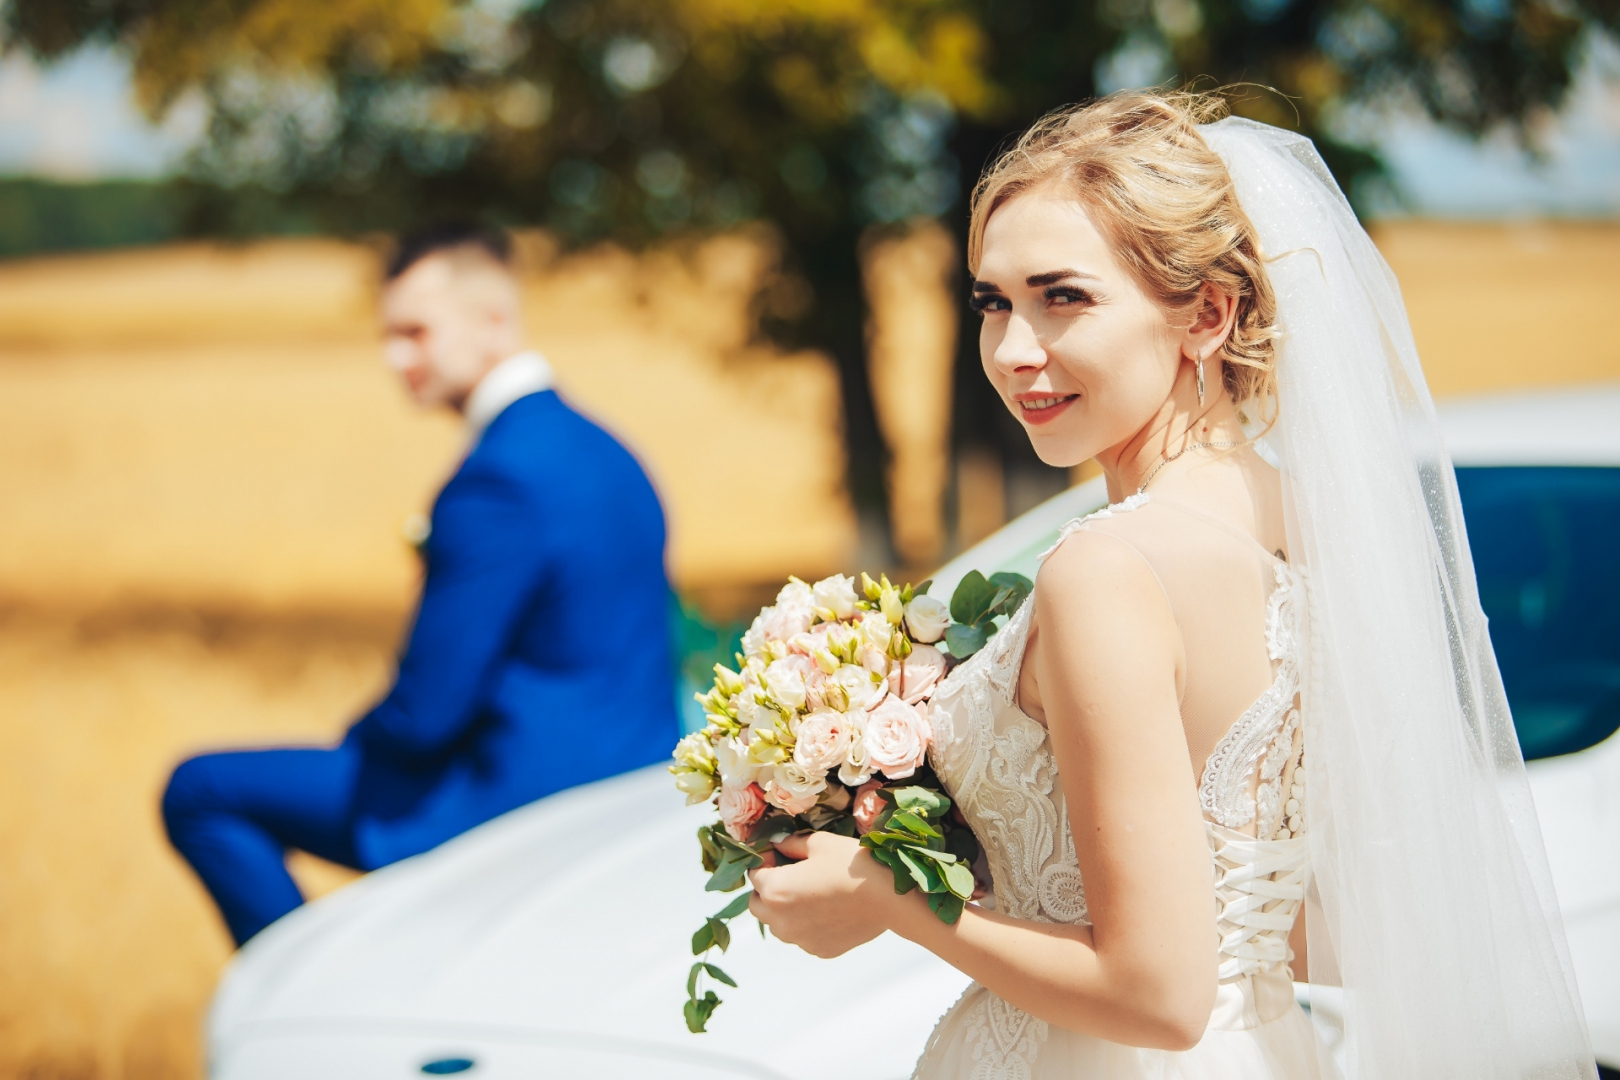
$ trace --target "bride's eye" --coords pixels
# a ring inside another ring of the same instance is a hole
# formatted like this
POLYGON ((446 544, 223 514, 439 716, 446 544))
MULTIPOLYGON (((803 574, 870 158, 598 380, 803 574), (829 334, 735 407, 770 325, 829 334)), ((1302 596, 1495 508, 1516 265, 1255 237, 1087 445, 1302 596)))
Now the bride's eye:
POLYGON ((1095 303, 1093 295, 1077 287, 1066 285, 1054 285, 1047 288, 1044 292, 1045 297, 1052 306, 1089 305, 1095 303))
POLYGON ((967 302, 971 310, 982 315, 988 312, 998 312, 1010 310, 1010 305, 1004 296, 992 293, 982 293, 972 295, 967 302))

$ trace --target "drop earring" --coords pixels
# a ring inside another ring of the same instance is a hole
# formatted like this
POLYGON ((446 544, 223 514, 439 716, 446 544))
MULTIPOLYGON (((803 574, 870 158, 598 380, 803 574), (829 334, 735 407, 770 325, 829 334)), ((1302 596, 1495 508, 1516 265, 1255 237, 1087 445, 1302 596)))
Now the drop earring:
POLYGON ((1197 394, 1200 407, 1204 406, 1205 398, 1205 385, 1204 362, 1202 355, 1198 355, 1195 361, 1196 381, 1197 394))

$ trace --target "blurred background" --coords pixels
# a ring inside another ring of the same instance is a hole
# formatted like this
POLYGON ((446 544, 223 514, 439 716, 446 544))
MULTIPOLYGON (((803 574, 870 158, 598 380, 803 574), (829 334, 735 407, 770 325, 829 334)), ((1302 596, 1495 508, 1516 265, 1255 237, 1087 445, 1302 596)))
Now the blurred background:
MULTIPOLYGON (((475 217, 516 231, 531 333, 569 395, 623 438, 647 464, 671 518, 672 627, 694 681, 785 575, 881 569, 914 577, 1089 473, 1043 467, 983 381, 963 299, 965 196, 993 150, 1046 109, 1120 88, 1161 84, 1234 85, 1234 111, 1312 135, 1400 278, 1435 395, 1620 379, 1620 341, 1608 324, 1620 282, 1620 14, 1610 0, 173 0, 0 0, 0 822, 0 1078, 201 1077, 200 1020, 230 944, 203 892, 163 839, 156 801, 171 765, 196 747, 332 738, 386 686, 418 573, 406 536, 464 450, 454 418, 417 414, 380 363, 372 303, 388 232, 445 217, 475 217)), ((306 858, 294 869, 312 893, 341 886, 348 873, 306 858)))

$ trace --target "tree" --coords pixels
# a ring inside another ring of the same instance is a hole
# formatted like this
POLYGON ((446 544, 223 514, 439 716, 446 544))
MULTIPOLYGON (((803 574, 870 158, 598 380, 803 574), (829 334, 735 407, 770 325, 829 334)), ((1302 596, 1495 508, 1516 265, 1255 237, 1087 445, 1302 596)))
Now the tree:
MULTIPOLYGON (((141 101, 156 115, 187 95, 202 95, 212 112, 209 140, 191 162, 194 228, 204 231, 252 230, 234 186, 268 190, 274 206, 340 232, 395 227, 456 212, 548 226, 575 243, 609 237, 630 244, 764 218, 782 235, 790 271, 764 299, 767 331, 794 344, 818 344, 836 356, 844 375, 854 491, 864 504, 881 504, 880 451, 864 369, 857 248, 862 232, 938 215, 960 229, 963 194, 999 143, 1045 110, 1122 86, 1199 79, 1205 87, 1252 84, 1233 101, 1235 111, 1311 134, 1349 191, 1379 170, 1375 155, 1335 138, 1335 120, 1348 105, 1404 100, 1466 133, 1526 123, 1562 101, 1588 32, 1620 25, 1616 0, 801 0, 13 0, 3 9, 5 42, 49 60, 87 41, 116 41, 132 53, 141 101)), ((956 418, 959 437, 999 442, 1009 455, 1029 452, 977 377, 971 334, 964 334, 956 418)))

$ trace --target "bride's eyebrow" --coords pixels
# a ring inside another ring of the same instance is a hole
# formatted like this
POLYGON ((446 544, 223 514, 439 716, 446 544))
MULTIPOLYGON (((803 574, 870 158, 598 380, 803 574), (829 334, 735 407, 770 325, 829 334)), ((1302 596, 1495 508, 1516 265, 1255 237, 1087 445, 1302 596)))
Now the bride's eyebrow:
POLYGON ((1093 281, 1102 281, 1095 275, 1072 269, 1059 269, 1026 277, 1026 285, 1033 288, 1047 286, 1071 278, 1078 278, 1093 281))
POLYGON ((971 290, 972 294, 1002 293, 1001 287, 991 282, 976 279, 972 284, 971 290))

